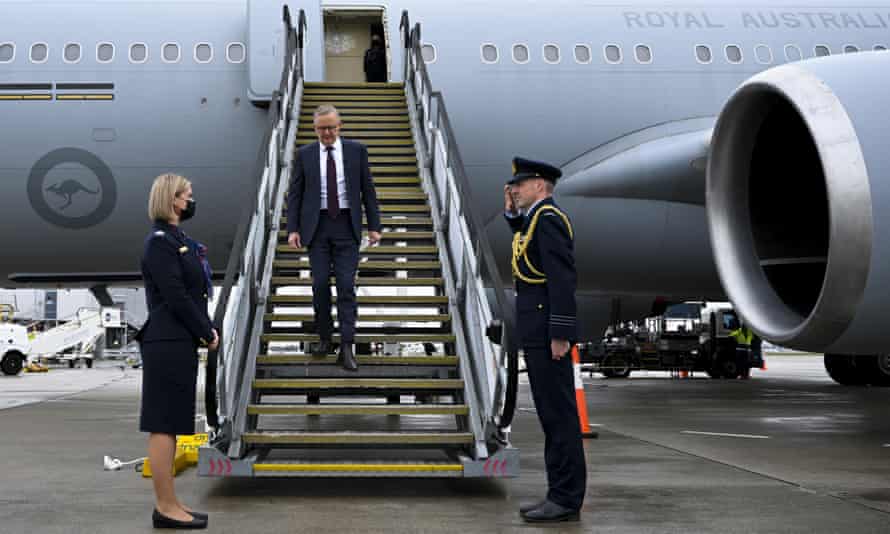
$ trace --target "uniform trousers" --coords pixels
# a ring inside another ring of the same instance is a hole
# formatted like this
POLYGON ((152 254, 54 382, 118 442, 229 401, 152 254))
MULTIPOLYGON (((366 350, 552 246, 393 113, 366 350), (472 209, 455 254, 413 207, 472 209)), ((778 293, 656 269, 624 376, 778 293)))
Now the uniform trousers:
POLYGON ((574 375, 571 357, 567 355, 559 360, 552 360, 550 347, 526 347, 524 351, 530 385, 538 417, 545 435, 545 460, 548 483, 547 499, 566 508, 579 510, 583 503, 586 486, 586 467, 582 438, 574 388, 574 375))

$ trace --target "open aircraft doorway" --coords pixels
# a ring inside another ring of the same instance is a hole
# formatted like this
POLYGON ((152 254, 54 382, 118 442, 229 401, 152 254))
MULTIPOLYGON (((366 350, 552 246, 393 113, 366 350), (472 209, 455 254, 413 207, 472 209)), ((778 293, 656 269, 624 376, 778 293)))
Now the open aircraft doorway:
POLYGON ((366 82, 365 61, 365 53, 371 48, 373 37, 377 36, 382 44, 383 62, 386 66, 385 79, 374 81, 389 81, 390 58, 389 41, 386 30, 386 14, 384 8, 352 8, 344 6, 324 8, 325 82, 366 82))

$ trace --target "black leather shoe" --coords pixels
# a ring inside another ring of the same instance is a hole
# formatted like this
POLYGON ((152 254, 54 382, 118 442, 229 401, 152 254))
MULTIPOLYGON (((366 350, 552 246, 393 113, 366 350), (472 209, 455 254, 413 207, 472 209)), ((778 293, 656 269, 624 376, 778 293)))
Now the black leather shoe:
POLYGON ((343 343, 340 348, 338 360, 341 364, 343 369, 352 372, 358 371, 358 364, 353 352, 352 343, 343 343))
POLYGON ((152 515, 152 519, 153 527, 159 529, 206 529, 208 525, 208 521, 207 518, 201 519, 193 515, 193 519, 190 521, 180 521, 163 515, 155 509, 152 515))
POLYGON ((579 510, 567 508, 548 500, 540 506, 525 513, 521 513, 521 517, 527 522, 534 523, 549 523, 571 521, 579 521, 579 510))
POLYGON ((332 345, 331 341, 327 340, 328 341, 323 340, 318 342, 313 349, 312 354, 315 357, 323 357, 329 355, 332 351, 332 345))
POLYGON ((538 508, 547 502, 546 499, 545 499, 532 503, 528 503, 520 506, 520 514, 524 514, 538 508))
POLYGON ((192 510, 194 511, 187 512, 195 518, 205 520, 205 521, 209 519, 209 514, 202 512, 196 511, 192 510))

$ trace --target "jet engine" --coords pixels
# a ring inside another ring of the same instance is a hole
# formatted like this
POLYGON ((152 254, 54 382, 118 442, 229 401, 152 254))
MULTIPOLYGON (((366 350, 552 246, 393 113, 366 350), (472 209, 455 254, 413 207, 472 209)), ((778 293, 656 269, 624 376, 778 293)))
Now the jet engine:
MULTIPOLYGON (((733 94, 719 116, 712 140, 707 172, 706 208, 716 266, 725 291, 748 325, 763 338, 787 347, 827 353, 826 366, 832 371, 833 355, 873 355, 890 353, 890 330, 886 321, 890 307, 890 149, 885 136, 890 124, 890 109, 886 102, 890 52, 867 52, 807 60, 770 69, 747 80, 733 94)), ((875 356, 869 372, 879 373, 874 382, 890 381, 890 363, 875 356)))

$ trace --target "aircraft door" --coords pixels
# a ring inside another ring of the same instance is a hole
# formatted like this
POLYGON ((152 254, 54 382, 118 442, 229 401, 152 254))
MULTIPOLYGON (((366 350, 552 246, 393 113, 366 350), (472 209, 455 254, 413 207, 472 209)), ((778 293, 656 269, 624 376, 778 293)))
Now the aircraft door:
MULTIPOLYGON (((363 10, 331 8, 324 11, 325 82, 362 82, 367 81, 364 66, 365 53, 371 46, 373 36, 377 35, 382 44, 382 55, 387 56, 385 26, 383 22, 383 10, 363 10)), ((388 62, 386 58, 382 61, 388 62)))

